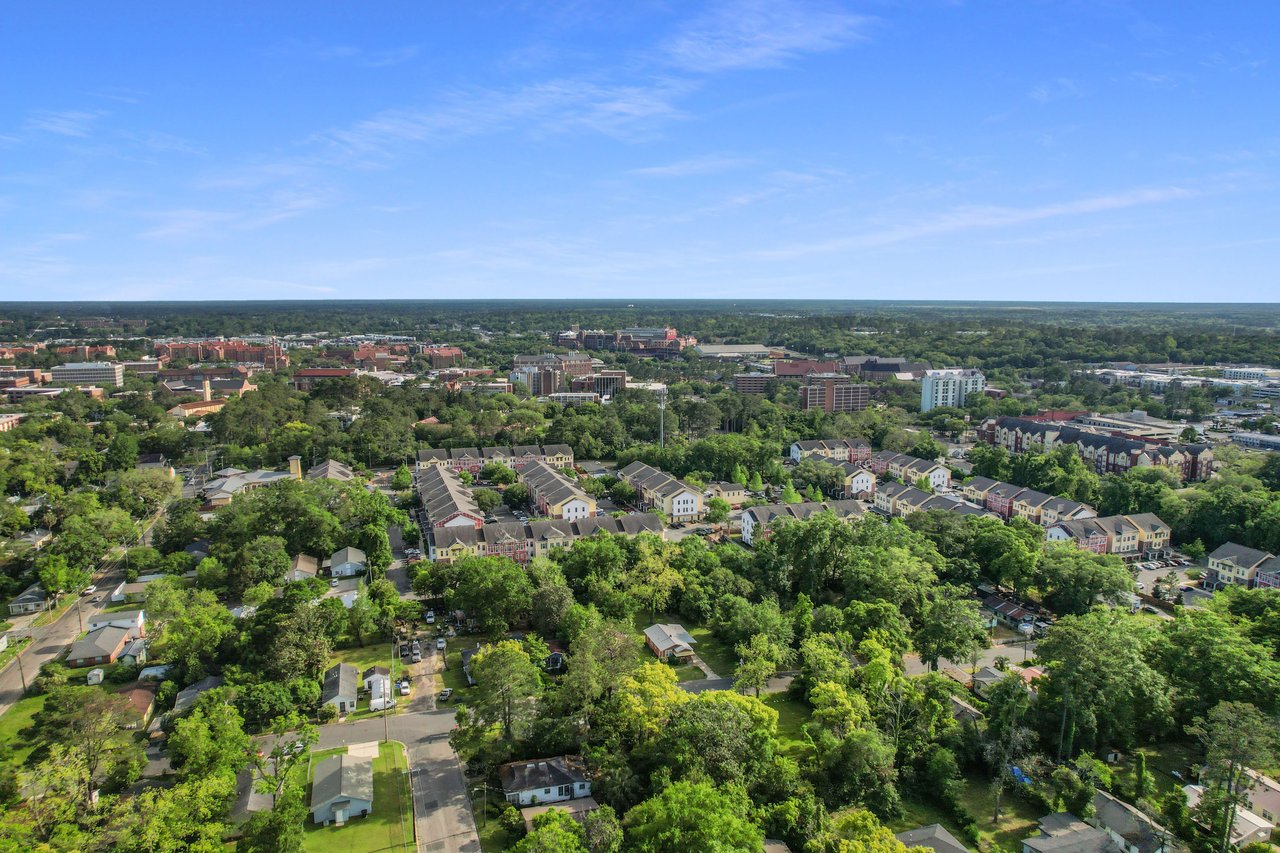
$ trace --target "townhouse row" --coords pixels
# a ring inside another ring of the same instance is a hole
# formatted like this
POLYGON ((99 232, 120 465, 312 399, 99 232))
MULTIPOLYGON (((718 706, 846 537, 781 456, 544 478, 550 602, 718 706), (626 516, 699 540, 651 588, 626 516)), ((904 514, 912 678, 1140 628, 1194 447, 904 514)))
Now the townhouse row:
POLYGON ((1081 518, 1061 521, 1046 528, 1046 542, 1071 542, 1080 548, 1094 553, 1118 556, 1127 562, 1166 558, 1172 555, 1170 527, 1155 515, 1150 513, 1081 518))
POLYGON ((863 517, 868 509, 866 502, 856 500, 840 500, 828 502, 778 503, 751 507, 742 514, 741 531, 743 544, 749 547, 770 537, 777 522, 790 520, 806 520, 824 511, 830 511, 839 518, 847 521, 863 517))
POLYGON ((571 447, 564 444, 552 444, 543 446, 533 445, 508 447, 469 447, 445 449, 423 449, 417 453, 417 468, 421 470, 438 465, 446 467, 454 471, 466 471, 475 475, 485 464, 496 462, 519 471, 531 462, 542 462, 554 468, 569 468, 574 466, 574 455, 571 447))
POLYGON ((977 431, 979 439, 1016 455, 1031 451, 1047 453, 1059 446, 1073 446, 1086 463, 1099 473, 1120 473, 1140 467, 1160 466, 1172 468, 1186 481, 1206 479, 1213 471, 1213 450, 1206 444, 1173 445, 1131 436, 1093 432, 1074 425, 1012 417, 1000 417, 986 420, 977 431))
POLYGON ((1084 503, 984 477, 973 476, 959 486, 958 490, 965 499, 983 507, 1006 521, 1012 518, 1020 518, 1045 527, 1063 521, 1094 517, 1098 514, 1092 507, 1084 503))
MULTIPOLYGON (((458 472, 444 465, 430 465, 418 471, 416 485, 427 526, 433 528, 456 527, 479 527, 485 523, 485 514, 479 509, 471 489, 463 483, 458 472)), ((529 490, 529 501, 538 514, 555 519, 575 520, 594 516, 597 511, 596 501, 579 487, 577 483, 543 461, 531 460, 518 469, 519 476, 529 490)))
POLYGON ((639 509, 657 509, 671 522, 684 522, 701 520, 705 514, 705 504, 703 491, 658 469, 636 460, 618 472, 619 478, 631 485, 636 490, 639 509))
POLYGON ((1208 555, 1206 572, 1202 583, 1206 589, 1218 589, 1231 585, 1253 588, 1274 589, 1280 588, 1280 558, 1268 552, 1251 548, 1228 541, 1208 555))
POLYGON ((607 516, 583 518, 571 521, 566 519, 538 520, 526 522, 495 522, 472 526, 432 527, 428 532, 428 560, 449 562, 468 556, 484 557, 493 556, 505 557, 522 564, 535 558, 549 556, 556 548, 567 549, 580 539, 604 533, 632 536, 647 533, 665 536, 661 518, 651 513, 634 513, 618 517, 607 516))

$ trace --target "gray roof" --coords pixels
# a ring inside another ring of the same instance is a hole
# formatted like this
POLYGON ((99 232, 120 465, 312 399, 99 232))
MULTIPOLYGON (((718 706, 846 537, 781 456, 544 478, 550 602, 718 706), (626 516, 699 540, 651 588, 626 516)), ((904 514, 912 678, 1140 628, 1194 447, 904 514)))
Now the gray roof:
POLYGON ((85 637, 72 644, 68 653, 68 660, 76 660, 85 658, 107 656, 114 654, 120 649, 129 636, 129 630, 113 626, 105 626, 91 631, 85 637))
POLYGON ((1164 828, 1154 822, 1146 815, 1135 807, 1103 791, 1097 791, 1092 801, 1099 824, 1121 836, 1140 853, 1154 853, 1164 845, 1164 840, 1169 834, 1164 828))
POLYGON ((329 459, 309 469, 306 474, 306 479, 330 479, 342 481, 349 481, 354 479, 355 475, 349 466, 337 461, 329 459))
POLYGON ((362 565, 366 563, 366 556, 364 552, 359 549, 349 546, 341 549, 333 554, 331 560, 331 565, 338 565, 350 562, 358 563, 362 565))
POLYGON ((219 687, 225 682, 221 676, 209 676, 190 685, 179 692, 176 697, 174 710, 180 712, 193 705, 201 694, 215 688, 219 687))
POLYGON ((1055 813, 1043 817, 1039 822, 1040 834, 1024 840, 1024 847, 1039 853, 1117 853, 1118 848, 1104 831, 1088 825, 1070 813, 1055 813))
POLYGON ((371 757, 357 757, 349 755, 335 755, 321 761, 316 767, 312 787, 311 810, 342 800, 359 800, 373 803, 373 782, 372 761, 371 757))
POLYGON ((1226 542, 1209 555, 1209 559, 1220 561, 1228 560, 1237 566, 1243 568, 1252 568, 1273 556, 1268 553, 1231 542, 1226 542))
POLYGON ((682 625, 676 624, 655 624, 645 629, 644 633, 659 650, 664 650, 683 647, 691 649, 692 645, 696 644, 696 640, 689 635, 682 625))
POLYGON ((356 697, 360 679, 358 670, 352 665, 344 663, 339 663, 329 669, 324 675, 321 698, 322 703, 341 697, 356 697))
POLYGON ((908 847, 926 847, 932 849, 938 853, 967 853, 967 848, 938 823, 929 825, 897 833, 895 837, 908 847))
POLYGON ((511 762, 499 767, 499 776, 504 791, 511 793, 533 789, 542 789, 588 781, 580 757, 574 756, 562 756, 550 758, 511 762))

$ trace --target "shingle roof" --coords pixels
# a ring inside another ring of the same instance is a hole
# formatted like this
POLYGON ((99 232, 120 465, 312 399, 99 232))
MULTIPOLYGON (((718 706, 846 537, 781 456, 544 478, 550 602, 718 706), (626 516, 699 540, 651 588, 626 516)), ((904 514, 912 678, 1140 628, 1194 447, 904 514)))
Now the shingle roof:
POLYGON ((696 642, 680 624, 654 624, 645 629, 644 633, 657 649, 661 651, 684 648, 691 649, 696 642))
POLYGON ((111 656, 121 649, 130 634, 127 629, 114 626, 104 626, 90 632, 84 637, 72 644, 68 653, 68 660, 76 660, 93 657, 111 656))
POLYGON ((552 758, 511 762, 499 767, 499 777, 504 791, 511 793, 535 789, 555 788, 561 785, 571 785, 588 780, 580 758, 573 756, 562 756, 552 758))
POLYGON ((324 675, 321 698, 322 704, 338 697, 355 697, 358 691, 359 677, 359 672, 354 666, 344 663, 339 663, 329 669, 324 675))
POLYGON ((1209 555, 1209 559, 1217 561, 1230 561, 1240 568, 1252 568, 1273 556, 1268 553, 1231 542, 1226 542, 1209 555))
POLYGON ((933 824, 898 833, 894 836, 908 847, 927 847, 939 853, 968 853, 967 848, 939 824, 933 824))
POLYGON ((372 758, 347 755, 335 755, 323 760, 316 766, 312 787, 311 806, 312 810, 336 801, 345 800, 360 800, 372 803, 373 789, 372 758))

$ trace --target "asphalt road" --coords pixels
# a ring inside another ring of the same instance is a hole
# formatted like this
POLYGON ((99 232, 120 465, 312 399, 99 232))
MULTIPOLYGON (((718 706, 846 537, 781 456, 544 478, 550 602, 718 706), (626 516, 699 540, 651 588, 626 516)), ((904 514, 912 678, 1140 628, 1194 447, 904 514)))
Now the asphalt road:
POLYGON ((448 741, 448 736, 454 725, 453 710, 415 711, 389 716, 385 719, 375 718, 320 727, 316 749, 326 749, 344 745, 383 740, 386 735, 405 744, 408 752, 414 803, 414 811, 419 850, 431 853, 480 853, 481 849, 460 764, 448 741))

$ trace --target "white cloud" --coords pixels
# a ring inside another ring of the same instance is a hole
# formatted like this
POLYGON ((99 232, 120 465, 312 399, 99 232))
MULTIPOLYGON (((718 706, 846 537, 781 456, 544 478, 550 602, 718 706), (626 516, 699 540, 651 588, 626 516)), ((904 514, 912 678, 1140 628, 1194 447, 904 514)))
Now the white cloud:
POLYGON ((652 177, 680 177, 724 172, 750 165, 753 161, 747 158, 715 155, 696 157, 661 165, 639 168, 631 170, 629 174, 652 177))
POLYGON ((1013 227, 1039 221, 1100 213, 1191 198, 1199 193, 1180 187, 1168 187, 1141 189, 1034 207, 970 206, 957 208, 937 216, 888 228, 865 232, 818 243, 800 244, 755 253, 758 258, 784 259, 831 252, 878 248, 936 236, 975 230, 1013 227))
POLYGON ((27 119, 26 129, 65 136, 82 138, 87 136, 92 124, 107 113, 103 111, 90 111, 68 110, 59 111, 49 110, 43 110, 32 113, 27 119))
POLYGON ((740 0, 719 3, 713 11, 697 18, 662 45, 663 58, 671 65, 694 72, 707 73, 738 69, 775 67, 801 54, 831 51, 863 36, 871 19, 851 14, 838 7, 772 0, 740 0))
POLYGON ((1079 98, 1083 96, 1083 92, 1076 82, 1069 78, 1059 77, 1036 86, 1028 93, 1028 97, 1039 103, 1046 103, 1064 98, 1079 98))

